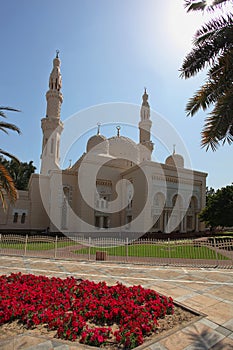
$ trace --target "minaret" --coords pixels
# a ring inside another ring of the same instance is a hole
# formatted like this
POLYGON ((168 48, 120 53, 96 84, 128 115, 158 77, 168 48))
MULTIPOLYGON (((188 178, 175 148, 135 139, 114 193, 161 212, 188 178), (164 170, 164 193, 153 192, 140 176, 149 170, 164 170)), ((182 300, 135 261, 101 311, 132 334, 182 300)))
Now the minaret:
POLYGON ((61 133, 63 129, 63 124, 60 120, 60 113, 61 105, 63 101, 63 97, 60 91, 62 86, 62 82, 60 70, 60 65, 59 52, 57 49, 56 56, 53 61, 53 68, 49 80, 49 89, 46 94, 47 106, 46 117, 41 120, 41 126, 43 133, 43 139, 41 161, 41 174, 48 175, 51 170, 59 169, 60 153, 60 139, 61 133))
POLYGON ((144 95, 143 93, 142 100, 143 100, 140 112, 140 120, 139 124, 140 136, 140 145, 145 146, 141 148, 141 160, 151 160, 151 154, 153 150, 154 146, 151 140, 150 141, 151 136, 150 132, 152 124, 152 122, 150 119, 150 107, 148 101, 148 95, 145 87, 144 95))

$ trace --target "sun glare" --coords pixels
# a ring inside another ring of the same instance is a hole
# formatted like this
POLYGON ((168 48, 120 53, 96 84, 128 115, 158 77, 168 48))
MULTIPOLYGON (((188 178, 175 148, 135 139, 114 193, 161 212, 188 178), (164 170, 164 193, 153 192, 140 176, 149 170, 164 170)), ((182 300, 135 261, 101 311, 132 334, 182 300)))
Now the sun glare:
POLYGON ((168 37, 175 47, 175 48, 186 52, 187 50, 191 49, 192 45, 192 39, 197 29, 202 25, 204 21, 204 17, 197 14, 193 12, 187 13, 186 12, 181 2, 176 1, 170 2, 170 6, 166 11, 166 20, 168 24, 166 28, 168 37))

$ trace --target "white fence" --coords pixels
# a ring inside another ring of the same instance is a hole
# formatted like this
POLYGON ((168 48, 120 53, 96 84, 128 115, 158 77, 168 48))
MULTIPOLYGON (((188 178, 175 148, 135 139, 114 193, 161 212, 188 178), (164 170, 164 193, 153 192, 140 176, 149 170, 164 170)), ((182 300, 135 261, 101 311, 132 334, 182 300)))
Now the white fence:
POLYGON ((59 259, 85 260, 112 261, 126 263, 126 262, 157 265, 202 266, 212 266, 229 268, 233 268, 233 238, 210 238, 198 239, 168 240, 144 239, 130 240, 127 238, 118 238, 104 237, 100 238, 79 236, 67 237, 61 237, 18 235, 5 234, 0 236, 0 255, 13 255, 31 257, 35 257, 59 259))

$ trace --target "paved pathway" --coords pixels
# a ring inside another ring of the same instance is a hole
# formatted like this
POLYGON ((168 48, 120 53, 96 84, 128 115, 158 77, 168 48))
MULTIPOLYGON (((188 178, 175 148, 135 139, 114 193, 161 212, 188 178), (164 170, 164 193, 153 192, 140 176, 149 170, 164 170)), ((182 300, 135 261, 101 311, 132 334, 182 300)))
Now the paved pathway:
MULTIPOLYGON (((159 350, 228 350, 233 349, 233 269, 195 268, 150 266, 101 262, 68 261, 18 257, 0 256, 0 274, 8 274, 12 272, 32 273, 38 275, 66 277, 71 275, 77 278, 89 279, 97 282, 104 280, 109 284, 113 284, 119 281, 127 285, 140 284, 145 287, 154 289, 163 294, 172 296, 174 300, 203 313, 207 316, 167 336, 160 338, 152 343, 140 346, 136 349, 159 350)), ((28 332, 9 339, 0 340, 0 350, 72 350, 95 349, 95 348, 39 336, 33 336, 28 332)))

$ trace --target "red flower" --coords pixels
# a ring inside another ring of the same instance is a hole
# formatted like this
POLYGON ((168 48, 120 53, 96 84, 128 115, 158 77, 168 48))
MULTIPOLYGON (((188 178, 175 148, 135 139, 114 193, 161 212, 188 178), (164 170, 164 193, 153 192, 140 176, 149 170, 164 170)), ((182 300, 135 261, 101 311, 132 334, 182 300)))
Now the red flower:
POLYGON ((157 327, 159 317, 174 313, 173 301, 171 297, 161 296, 155 291, 138 286, 127 287, 119 283, 114 286, 107 286, 105 282, 96 283, 87 280, 77 284, 76 279, 70 277, 63 280, 57 277, 49 278, 45 276, 24 275, 13 273, 9 276, 0 276, 0 325, 16 319, 21 320, 28 327, 34 327, 39 324, 46 324, 48 328, 56 330, 59 338, 68 339, 73 341, 77 339, 82 343, 95 346, 104 345, 109 338, 115 337, 115 341, 126 348, 131 349, 143 343, 145 337, 151 334, 157 327), (119 329, 113 333, 110 327, 115 323, 119 329), (93 324, 93 328, 88 328, 87 322, 93 324))

